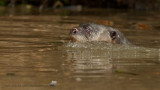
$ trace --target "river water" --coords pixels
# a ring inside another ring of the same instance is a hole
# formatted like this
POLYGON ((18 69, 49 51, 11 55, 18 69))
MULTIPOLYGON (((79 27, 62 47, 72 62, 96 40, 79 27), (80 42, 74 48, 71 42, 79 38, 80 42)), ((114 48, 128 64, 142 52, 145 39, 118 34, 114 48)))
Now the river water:
POLYGON ((118 12, 109 13, 109 12, 105 15, 90 15, 73 15, 69 16, 47 15, 28 15, 0 16, 0 89, 3 90, 59 90, 129 90, 160 90, 160 31, 160 14, 155 12, 149 13, 145 12, 141 13, 133 12, 127 12, 117 13, 118 12), (93 43, 74 43, 70 42, 69 33, 70 29, 74 27, 81 23, 86 23, 89 22, 93 22, 108 25, 118 29, 125 34, 125 35, 134 45, 114 45, 101 42, 93 43), (50 86, 51 81, 56 81, 56 84, 54 86, 50 86))

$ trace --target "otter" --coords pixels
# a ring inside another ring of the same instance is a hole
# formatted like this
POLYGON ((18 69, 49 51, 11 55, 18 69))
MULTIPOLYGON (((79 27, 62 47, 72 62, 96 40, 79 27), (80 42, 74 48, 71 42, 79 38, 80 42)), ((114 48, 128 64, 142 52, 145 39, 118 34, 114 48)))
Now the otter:
POLYGON ((98 24, 92 23, 87 23, 85 24, 81 24, 77 27, 73 28, 70 32, 70 35, 73 41, 80 42, 86 42, 99 41, 103 41, 108 43, 117 44, 131 44, 130 41, 129 42, 127 38, 125 38, 125 36, 120 31, 111 27, 98 24))

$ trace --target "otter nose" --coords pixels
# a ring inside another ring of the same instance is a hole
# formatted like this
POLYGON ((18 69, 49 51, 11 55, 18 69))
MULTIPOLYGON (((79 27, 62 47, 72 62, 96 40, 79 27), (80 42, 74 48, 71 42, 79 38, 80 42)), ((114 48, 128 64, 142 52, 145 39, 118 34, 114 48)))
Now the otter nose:
POLYGON ((71 33, 74 34, 75 34, 79 31, 78 30, 77 28, 73 28, 71 33))

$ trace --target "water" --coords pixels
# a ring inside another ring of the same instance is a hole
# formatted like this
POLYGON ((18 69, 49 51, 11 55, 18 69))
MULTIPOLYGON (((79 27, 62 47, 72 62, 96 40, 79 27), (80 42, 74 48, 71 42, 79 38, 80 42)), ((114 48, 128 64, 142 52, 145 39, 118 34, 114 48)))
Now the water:
POLYGON ((5 90, 10 90, 8 89, 17 90, 42 90, 46 89, 65 90, 107 90, 105 89, 114 90, 159 90, 160 86, 160 42, 159 21, 160 13, 135 13, 129 12, 127 13, 112 13, 106 16, 87 15, 65 16, 44 15, 12 16, 0 16, 0 83, 0 89, 5 90), (97 22, 101 24, 107 24, 116 28, 120 29, 125 35, 134 45, 117 45, 107 44, 102 42, 96 43, 71 43, 68 34, 70 29, 79 24, 86 22, 97 22), (51 81, 56 81, 55 86, 50 86, 51 81))

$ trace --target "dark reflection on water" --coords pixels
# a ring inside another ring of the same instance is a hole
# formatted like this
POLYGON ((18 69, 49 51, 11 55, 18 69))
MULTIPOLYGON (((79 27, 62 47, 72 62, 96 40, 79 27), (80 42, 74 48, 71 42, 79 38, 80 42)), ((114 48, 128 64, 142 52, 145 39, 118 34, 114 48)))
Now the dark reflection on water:
POLYGON ((1 16, 0 19, 0 82, 0 88, 5 89, 19 90, 32 89, 44 90, 45 89, 70 90, 98 90, 96 89, 104 90, 108 89, 113 90, 149 90, 153 89, 155 90, 159 90, 160 78, 160 51, 159 24, 158 20, 159 14, 151 14, 145 16, 141 15, 136 17, 131 14, 133 13, 124 13, 105 17, 91 16, 14 16, 10 17, 6 16, 1 16), (123 32, 128 39, 132 41, 136 45, 117 45, 107 44, 102 42, 94 43, 71 43, 68 34, 70 29, 80 23, 91 22, 96 22, 100 20, 102 24, 104 20, 105 21, 111 20, 115 24, 113 27, 118 28, 123 32), (57 84, 53 87, 49 86, 52 80, 57 81, 57 84))

